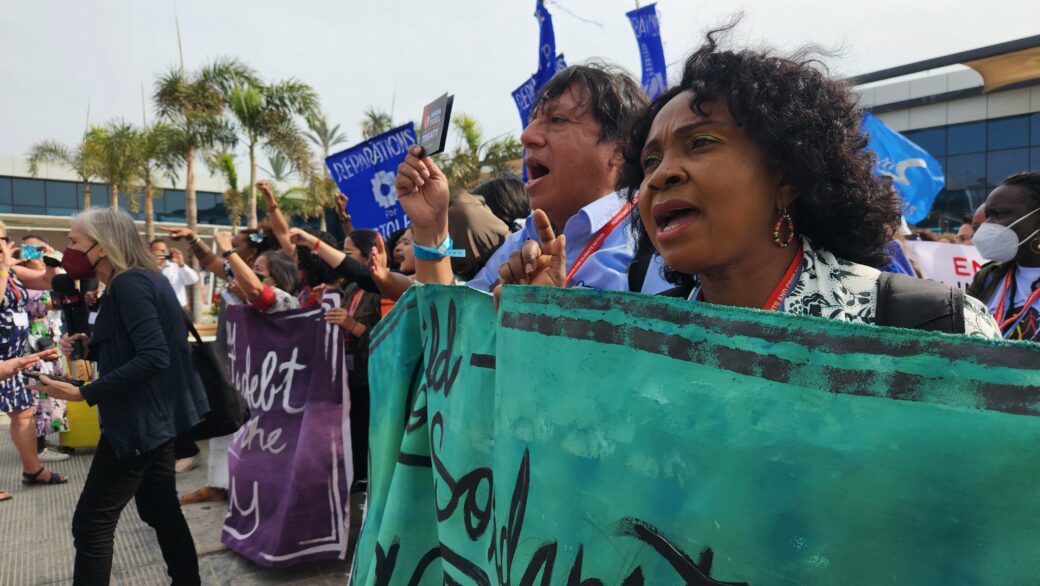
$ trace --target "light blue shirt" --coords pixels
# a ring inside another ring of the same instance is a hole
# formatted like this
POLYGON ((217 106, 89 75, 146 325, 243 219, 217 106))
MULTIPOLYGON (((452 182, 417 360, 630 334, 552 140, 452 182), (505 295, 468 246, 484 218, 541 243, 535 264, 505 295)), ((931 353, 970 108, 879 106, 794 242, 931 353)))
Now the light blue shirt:
POLYGON ((642 287, 641 292, 645 294, 654 295, 672 289, 676 286, 666 281, 663 275, 663 271, 666 266, 662 258, 659 254, 655 253, 651 257, 642 287))
MULTIPOLYGON (((628 291, 628 269, 634 257, 635 242, 631 232, 630 215, 622 220, 607 237, 600 248, 593 253, 575 275, 569 286, 618 291, 628 291)), ((568 271, 594 237, 616 214, 626 204, 625 199, 615 192, 605 196, 586 206, 567 220, 563 230, 566 240, 567 267, 568 271)), ((499 268, 513 252, 521 250, 524 242, 530 239, 539 240, 532 215, 526 219, 523 229, 510 235, 501 246, 490 258, 475 278, 467 283, 472 288, 489 292, 499 278, 499 268)))

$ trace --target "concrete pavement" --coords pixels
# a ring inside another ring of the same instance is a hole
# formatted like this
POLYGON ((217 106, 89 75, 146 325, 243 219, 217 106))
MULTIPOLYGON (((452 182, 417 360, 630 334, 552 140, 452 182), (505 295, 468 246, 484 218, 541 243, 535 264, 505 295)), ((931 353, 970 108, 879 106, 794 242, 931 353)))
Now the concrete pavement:
MULTIPOLYGON (((70 482, 60 486, 23 487, 20 482, 21 465, 9 436, 7 417, 0 415, 0 489, 13 493, 14 498, 0 504, 0 586, 71 585, 74 551, 70 530, 72 514, 92 459, 92 451, 81 449, 69 460, 47 466, 70 477, 70 482)), ((248 561, 232 552, 219 541, 227 503, 188 505, 184 511, 196 543, 203 584, 237 586, 277 584, 310 585, 342 585, 347 583, 349 566, 348 561, 336 560, 307 563, 285 570, 270 570, 248 561)), ((131 503, 124 511, 116 533, 112 584, 142 586, 170 584, 153 531, 138 516, 135 505, 131 503)), ((178 491, 181 495, 205 483, 205 442, 202 442, 201 466, 178 476, 178 491)), ((351 515, 355 519, 361 519, 356 502, 351 515)))

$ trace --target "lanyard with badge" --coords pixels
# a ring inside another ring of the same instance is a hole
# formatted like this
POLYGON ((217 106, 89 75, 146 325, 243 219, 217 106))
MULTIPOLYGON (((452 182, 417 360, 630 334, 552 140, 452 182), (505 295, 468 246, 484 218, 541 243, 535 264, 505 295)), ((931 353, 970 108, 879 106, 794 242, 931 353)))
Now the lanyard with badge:
MULTIPOLYGON (((793 289, 801 273, 801 265, 804 254, 802 250, 798 250, 797 254, 790 264, 784 275, 767 300, 760 309, 767 311, 782 311, 784 301, 793 289)), ((691 292, 687 301, 703 301, 703 297, 700 285, 691 292)))
POLYGON ((15 281, 13 274, 9 274, 8 283, 8 288, 15 299, 12 308, 12 318, 14 327, 19 329, 24 328, 29 328, 29 320, 27 311, 18 309, 22 304, 22 295, 17 282, 15 281))
POLYGON ((1008 308, 1014 309, 1014 297, 1016 296, 1017 288, 1014 277, 1015 269, 1011 269, 1005 278, 1002 293, 994 316, 1003 336, 1007 339, 1025 317, 1029 309, 1040 297, 1040 288, 1035 289, 1028 295, 1019 312, 1005 319, 1008 308))
MULTIPOLYGON (((359 289, 352 298, 348 311, 348 315, 353 318, 357 311, 364 294, 363 290, 359 289)), ((346 360, 347 368, 349 371, 353 371, 355 367, 355 357, 347 351, 346 360)), ((349 341, 351 336, 348 330, 343 334, 345 343, 349 341)))
POLYGON ((565 287, 569 287, 574 277, 580 269, 593 254, 600 249, 606 240, 610 235, 622 222, 629 214, 633 206, 638 200, 637 198, 631 202, 627 202, 611 219, 607 224, 600 229, 571 266, 566 275, 565 287))

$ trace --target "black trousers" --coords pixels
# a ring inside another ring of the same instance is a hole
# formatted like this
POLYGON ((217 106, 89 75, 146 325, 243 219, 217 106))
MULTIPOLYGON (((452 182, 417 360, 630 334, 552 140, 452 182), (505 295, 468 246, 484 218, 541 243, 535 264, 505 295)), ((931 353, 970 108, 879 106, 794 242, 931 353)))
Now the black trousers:
POLYGON ((175 460, 179 460, 185 458, 193 457, 199 454, 200 450, 194 441, 182 435, 174 439, 174 456, 175 460))
POLYGON ((201 584, 197 556, 193 539, 180 507, 176 491, 172 440, 160 447, 140 455, 118 459, 103 433, 73 518, 72 531, 76 549, 74 585, 109 585, 112 564, 114 532, 122 510, 134 497, 141 518, 154 529, 172 582, 176 586, 201 584))

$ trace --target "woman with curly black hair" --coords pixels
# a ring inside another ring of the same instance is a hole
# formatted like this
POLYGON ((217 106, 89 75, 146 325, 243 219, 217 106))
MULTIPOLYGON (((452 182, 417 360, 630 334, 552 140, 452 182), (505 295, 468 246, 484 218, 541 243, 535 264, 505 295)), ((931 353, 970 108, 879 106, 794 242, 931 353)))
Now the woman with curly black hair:
MULTIPOLYGON (((667 264, 666 278, 677 287, 666 294, 696 301, 788 312, 870 324, 875 322, 882 273, 873 267, 887 261, 882 251, 899 222, 899 205, 872 173, 873 157, 860 130, 861 112, 848 85, 831 79, 807 56, 782 57, 763 50, 721 50, 715 39, 729 28, 709 33, 706 44, 687 59, 680 84, 657 98, 631 128, 618 190, 629 194, 639 221, 632 221, 638 240, 649 240, 667 264)), ((564 249, 552 240, 552 227, 543 222, 542 244, 532 243, 524 253, 527 284, 556 283, 553 253, 564 249)), ((963 314, 951 319, 951 330, 998 338, 995 325, 979 301, 964 297, 963 314)), ((939 295, 953 296, 945 286, 939 295)))

